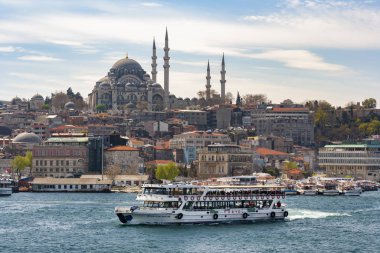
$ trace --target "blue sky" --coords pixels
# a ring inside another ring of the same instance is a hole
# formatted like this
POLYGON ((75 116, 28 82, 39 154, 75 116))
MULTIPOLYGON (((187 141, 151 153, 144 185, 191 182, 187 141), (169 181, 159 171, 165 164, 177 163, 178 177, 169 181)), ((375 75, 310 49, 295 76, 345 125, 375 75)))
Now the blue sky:
POLYGON ((212 89, 220 90, 220 69, 221 55, 225 52, 227 76, 226 90, 236 94, 258 93, 265 94, 275 103, 289 98, 296 102, 303 102, 309 99, 324 99, 335 105, 343 105, 352 101, 357 102, 373 96, 380 104, 380 1, 374 1, 273 0, 195 1, 116 1, 86 0, 82 1, 14 0, 0 0, 0 73, 3 79, 0 85, 0 100, 9 100, 16 96, 28 99, 36 93, 45 96, 57 91, 64 91, 70 86, 85 97, 90 93, 96 81, 106 75, 113 63, 128 53, 129 57, 138 61, 147 72, 151 71, 150 63, 152 39, 156 37, 158 60, 158 82, 163 83, 163 46, 166 25, 169 33, 170 58, 170 92, 181 97, 194 97, 197 91, 204 89, 207 60, 210 60, 212 89))

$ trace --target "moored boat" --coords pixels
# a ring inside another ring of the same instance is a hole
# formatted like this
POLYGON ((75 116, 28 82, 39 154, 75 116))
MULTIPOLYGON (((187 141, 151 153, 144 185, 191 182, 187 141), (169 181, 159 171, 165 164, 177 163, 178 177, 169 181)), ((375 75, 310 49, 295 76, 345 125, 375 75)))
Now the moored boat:
POLYGON ((314 195, 312 196, 317 195, 318 192, 317 187, 318 186, 310 184, 306 184, 302 186, 302 194, 305 195, 310 195, 308 196, 314 195))
POLYGON ((220 223, 243 222, 254 222, 264 220, 284 220, 288 215, 285 206, 282 202, 286 195, 281 191, 280 187, 271 189, 268 187, 246 186, 199 186, 187 184, 171 184, 165 185, 149 184, 142 186, 142 193, 137 195, 137 200, 143 201, 143 205, 139 206, 123 207, 116 207, 115 212, 121 223, 134 225, 143 224, 169 224, 220 223))
POLYGON ((326 183, 324 189, 322 189, 322 195, 327 196, 336 196, 340 194, 340 191, 338 189, 338 184, 336 183, 332 183, 332 182, 330 183, 326 183))
POLYGON ((343 190, 343 194, 346 196, 360 196, 362 192, 362 188, 360 187, 348 187, 343 190))
POLYGON ((0 196, 11 196, 12 194, 12 180, 6 179, 0 179, 0 196))

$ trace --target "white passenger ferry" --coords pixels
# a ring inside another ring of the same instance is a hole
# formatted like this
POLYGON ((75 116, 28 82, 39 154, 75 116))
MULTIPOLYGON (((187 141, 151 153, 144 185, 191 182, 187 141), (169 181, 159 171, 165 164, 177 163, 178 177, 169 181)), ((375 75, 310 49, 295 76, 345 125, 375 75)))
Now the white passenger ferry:
POLYGON ((157 224, 216 223, 245 222, 252 222, 266 220, 284 220, 288 215, 285 206, 282 202, 286 196, 279 186, 272 187, 266 186, 201 186, 186 184, 170 184, 166 185, 150 184, 146 184, 142 186, 142 193, 137 195, 137 200, 142 201, 143 205, 139 206, 123 207, 116 207, 115 212, 121 222, 125 224, 146 224, 150 225, 157 224))

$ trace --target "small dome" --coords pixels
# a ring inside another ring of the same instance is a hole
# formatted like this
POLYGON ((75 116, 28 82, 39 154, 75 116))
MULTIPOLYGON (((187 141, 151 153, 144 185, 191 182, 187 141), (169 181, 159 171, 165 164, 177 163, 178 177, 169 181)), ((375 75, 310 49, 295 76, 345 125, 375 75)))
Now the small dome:
POLYGON ((74 103, 70 101, 71 102, 67 102, 64 106, 66 110, 75 109, 75 104, 74 103))
POLYGON ((12 99, 12 102, 11 100, 12 105, 14 105, 18 103, 21 103, 22 102, 21 98, 20 98, 16 96, 16 97, 12 99))
POLYGON ((33 133, 32 133, 25 132, 18 135, 13 139, 12 143, 37 143, 35 144, 41 143, 41 140, 39 136, 33 133))
POLYGON ((4 136, 11 135, 12 131, 9 127, 4 126, 0 126, 0 136, 4 136))
POLYGON ((152 86, 153 87, 158 88, 162 88, 162 86, 161 85, 157 83, 153 83, 152 86))
POLYGON ((99 87, 102 89, 111 89, 111 88, 110 84, 106 83, 101 83, 99 87))
POLYGON ((135 105, 132 103, 128 103, 126 106, 126 107, 131 109, 135 108, 135 105))
POLYGON ((35 100, 44 100, 44 98, 39 94, 34 95, 31 99, 32 101, 35 100))

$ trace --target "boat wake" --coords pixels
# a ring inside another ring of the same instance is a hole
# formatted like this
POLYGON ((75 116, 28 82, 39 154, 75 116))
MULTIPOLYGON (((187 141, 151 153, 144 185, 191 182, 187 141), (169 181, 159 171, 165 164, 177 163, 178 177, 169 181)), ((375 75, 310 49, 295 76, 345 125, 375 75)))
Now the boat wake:
POLYGON ((329 217, 347 216, 351 216, 350 215, 346 213, 330 212, 326 212, 313 210, 301 209, 289 209, 289 219, 290 221, 294 220, 305 219, 321 219, 329 217))

